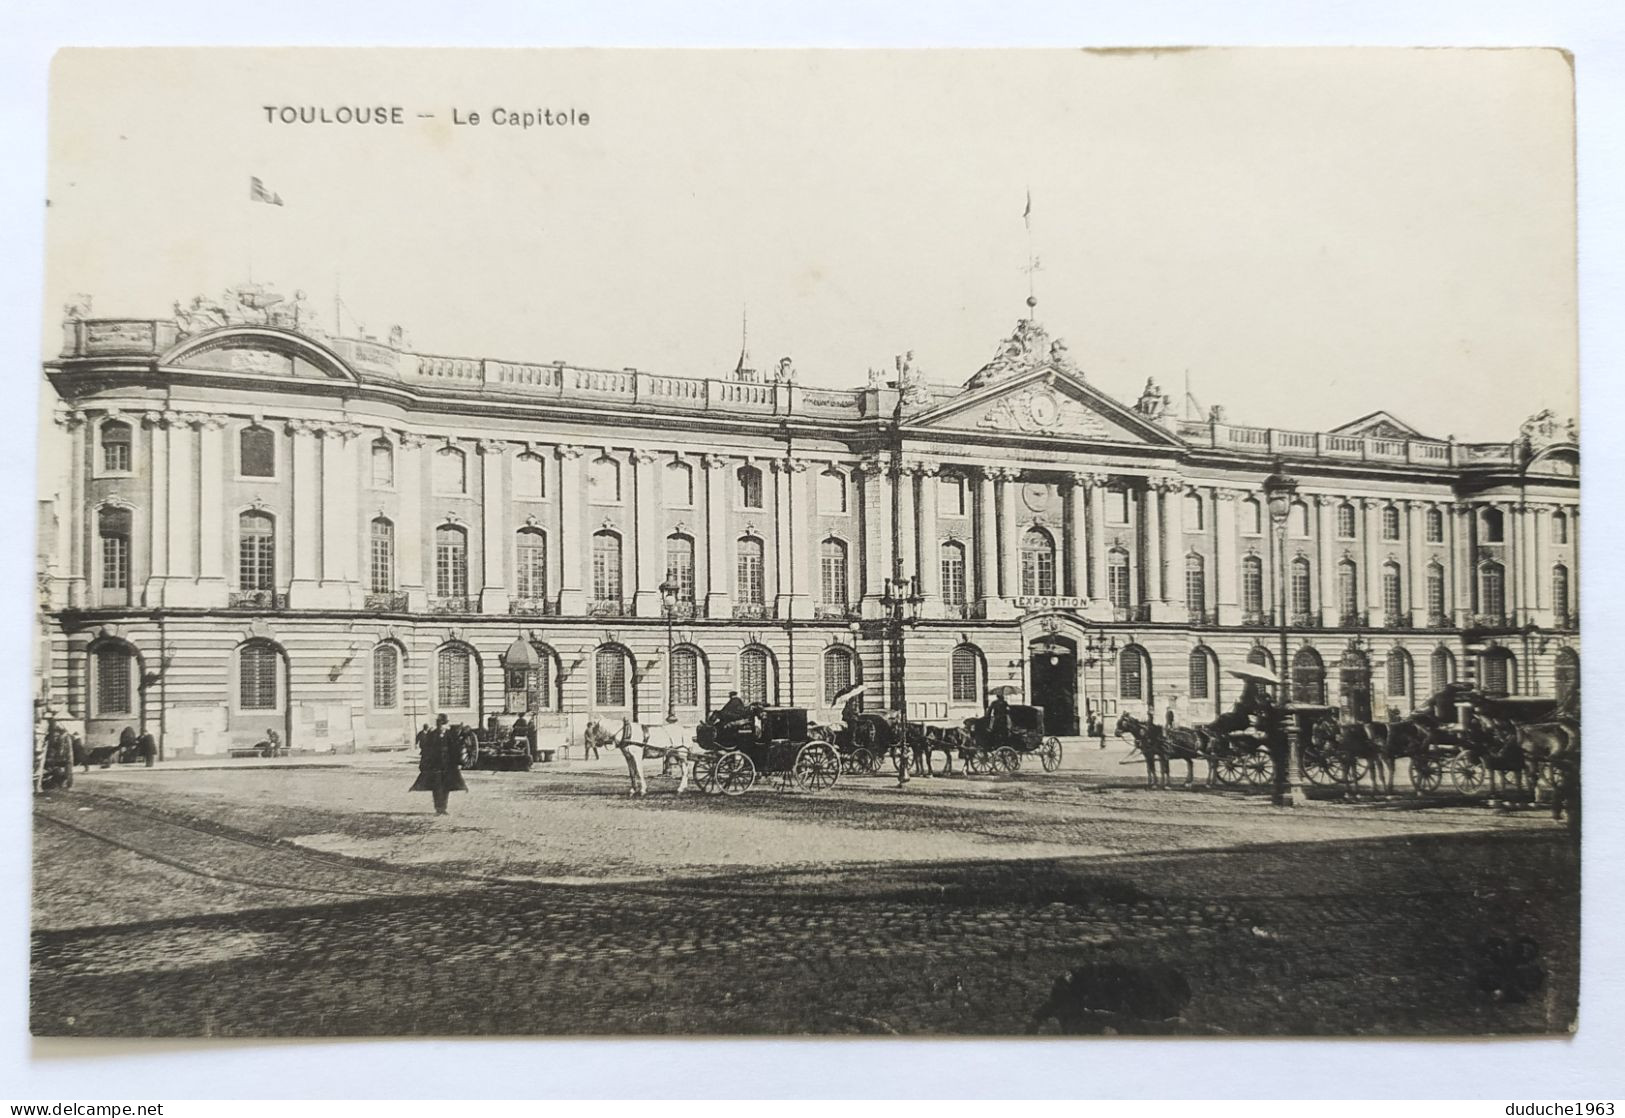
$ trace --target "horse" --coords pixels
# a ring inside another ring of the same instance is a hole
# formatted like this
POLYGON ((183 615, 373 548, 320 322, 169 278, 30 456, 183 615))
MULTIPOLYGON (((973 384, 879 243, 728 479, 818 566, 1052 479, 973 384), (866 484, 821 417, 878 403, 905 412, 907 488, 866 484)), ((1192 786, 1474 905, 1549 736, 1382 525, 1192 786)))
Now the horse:
POLYGON ((906 736, 896 713, 865 712, 854 715, 847 729, 853 746, 867 749, 877 757, 892 754, 901 780, 911 767, 915 776, 934 776, 929 754, 933 748, 946 749, 944 745, 934 745, 929 739, 922 724, 909 723, 906 736))
POLYGON ((954 775, 952 760, 967 738, 966 732, 959 727, 942 727, 921 723, 909 723, 909 746, 912 754, 915 775, 935 776, 932 755, 938 751, 945 755, 944 775, 954 775))
MULTIPOLYGON (((631 733, 617 736, 615 742, 628 768, 630 782, 629 795, 635 797, 646 796, 647 787, 642 761, 659 757, 664 762, 675 760, 677 764, 678 796, 688 790, 689 781, 691 746, 677 725, 642 726, 642 741, 632 740, 631 733)), ((663 762, 662 775, 666 774, 667 767, 663 762)))
POLYGON ((1373 794, 1392 793, 1395 762, 1387 752, 1387 743, 1390 736, 1388 723, 1345 723, 1334 727, 1328 722, 1316 722, 1312 731, 1315 741, 1325 755, 1343 762, 1342 775, 1351 798, 1359 794, 1360 763, 1364 762, 1371 776, 1373 794))
POLYGON ((1119 736, 1126 734, 1132 738, 1145 760, 1148 788, 1169 787, 1169 758, 1183 760, 1188 768, 1184 787, 1189 788, 1194 784, 1194 761, 1199 757, 1208 761, 1208 778, 1210 786, 1214 778, 1214 768, 1210 753, 1205 747, 1205 743, 1200 733, 1175 731, 1173 737, 1153 722, 1140 720, 1125 711, 1119 717, 1115 731, 1119 736), (1160 784, 1157 778, 1160 765, 1160 784))
POLYGON ((1517 740, 1531 778, 1533 794, 1537 796, 1542 775, 1546 773, 1553 788, 1553 820, 1561 819, 1567 809, 1573 822, 1578 812, 1580 761, 1580 730, 1579 723, 1563 718, 1547 722, 1515 725, 1517 740))

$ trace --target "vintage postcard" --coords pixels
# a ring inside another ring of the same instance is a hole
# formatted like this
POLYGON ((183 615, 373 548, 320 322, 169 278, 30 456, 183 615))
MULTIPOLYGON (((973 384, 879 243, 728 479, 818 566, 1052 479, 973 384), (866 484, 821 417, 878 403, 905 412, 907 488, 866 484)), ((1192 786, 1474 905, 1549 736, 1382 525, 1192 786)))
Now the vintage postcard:
POLYGON ((36 1036, 754 1035, 1486 1035, 1571 1032, 1579 1009, 1580 605, 1573 69, 1561 50, 527 51, 78 49, 53 65, 40 445, 30 1022, 36 1036))

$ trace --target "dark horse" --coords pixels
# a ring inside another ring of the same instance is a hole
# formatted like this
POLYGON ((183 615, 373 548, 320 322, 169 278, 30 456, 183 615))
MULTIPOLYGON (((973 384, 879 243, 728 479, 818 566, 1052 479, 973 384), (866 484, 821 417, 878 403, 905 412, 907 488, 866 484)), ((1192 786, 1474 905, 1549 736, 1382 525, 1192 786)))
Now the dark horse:
POLYGON ((1347 786, 1351 795, 1357 795, 1362 768, 1370 773, 1373 793, 1392 795, 1399 761, 1419 759, 1427 752, 1433 736, 1433 729, 1424 719, 1413 719, 1385 722, 1345 723, 1332 732, 1329 725, 1318 722, 1314 728, 1316 742, 1327 756, 1340 762, 1340 771, 1334 770, 1347 786))
MULTIPOLYGON (((912 767, 914 775, 934 776, 930 756, 933 750, 949 751, 951 747, 939 728, 908 722, 906 737, 901 722, 895 713, 866 712, 853 715, 848 728, 853 746, 866 748, 877 757, 890 753, 901 773, 906 767, 912 767)), ((951 753, 948 768, 951 773, 951 753)))
POLYGON ((1181 760, 1186 764, 1187 774, 1184 787, 1189 788, 1194 784, 1194 762, 1200 758, 1208 764, 1208 785, 1214 783, 1214 763, 1202 734, 1195 730, 1179 728, 1166 730, 1149 721, 1143 721, 1126 712, 1118 718, 1115 732, 1120 736, 1126 734, 1132 738, 1145 761, 1148 787, 1168 787, 1170 782, 1169 760, 1181 760))

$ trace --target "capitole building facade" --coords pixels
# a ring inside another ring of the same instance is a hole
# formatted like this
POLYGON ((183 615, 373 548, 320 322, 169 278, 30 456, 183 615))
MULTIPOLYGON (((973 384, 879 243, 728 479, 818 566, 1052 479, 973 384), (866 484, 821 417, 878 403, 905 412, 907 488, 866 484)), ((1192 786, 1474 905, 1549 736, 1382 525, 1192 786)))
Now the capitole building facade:
POLYGON ((63 476, 44 493, 42 700, 99 745, 129 726, 152 728, 166 757, 225 752, 278 731, 295 750, 400 747, 439 712, 466 723, 533 710, 546 732, 577 734, 587 719, 695 722, 735 689, 748 699, 827 711, 834 695, 861 681, 871 708, 904 696, 909 717, 945 724, 980 712, 988 689, 1006 684, 1045 708, 1052 731, 1076 733, 1088 711, 1207 722, 1236 698, 1227 668, 1250 660, 1287 673, 1296 699, 1335 704, 1361 720, 1407 711, 1444 681, 1463 679, 1500 693, 1551 694, 1579 686, 1579 451, 1572 427, 1543 412, 1498 444, 1430 438, 1380 410, 1330 432, 1300 432, 1180 417, 1153 385, 1132 405, 1102 393, 1028 311, 988 364, 958 384, 928 383, 907 362, 851 391, 803 387, 789 360, 712 379, 410 352, 398 330, 386 341, 327 336, 293 303, 248 286, 158 320, 98 318, 70 307, 61 356, 47 362, 63 476), (1298 482, 1284 518, 1273 520, 1262 484, 1279 469, 1298 482), (907 619, 887 594, 888 579, 913 579, 907 619))

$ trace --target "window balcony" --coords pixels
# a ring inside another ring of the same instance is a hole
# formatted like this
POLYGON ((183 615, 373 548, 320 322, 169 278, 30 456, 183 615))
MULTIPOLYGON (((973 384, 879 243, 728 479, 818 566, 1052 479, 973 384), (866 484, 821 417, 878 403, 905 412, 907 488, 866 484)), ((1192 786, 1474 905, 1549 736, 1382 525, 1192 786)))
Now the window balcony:
POLYGON ((250 590, 248 591, 231 591, 228 597, 228 607, 234 609, 277 611, 287 609, 287 594, 267 590, 250 590))
POLYGON ((1383 616, 1383 627, 1393 629, 1408 629, 1412 628, 1411 618, 1408 612, 1400 611, 1398 612, 1385 612, 1383 616))
POLYGON ((442 596, 431 598, 429 602, 429 609, 432 614, 459 614, 473 612, 470 596, 442 596))
POLYGON ((732 614, 733 618, 739 620, 767 620, 770 616, 770 609, 766 603, 737 603, 733 605, 732 614))
POLYGON ((1427 618, 1427 628, 1437 630, 1441 630, 1453 628, 1453 622, 1450 615, 1442 613, 1430 613, 1427 618))
POLYGON ((1292 612, 1289 617, 1290 627, 1311 629, 1320 627, 1320 618, 1318 613, 1312 611, 1292 612))
POLYGON ((557 616, 558 608, 556 599, 539 597, 537 598, 516 598, 510 600, 510 613, 514 615, 537 616, 557 616))
POLYGON ((1338 623, 1341 627, 1348 628, 1364 627, 1366 623, 1366 617, 1361 611, 1342 611, 1338 616, 1338 623))
POLYGON ((623 599, 592 599, 587 604, 587 615, 591 617, 623 617, 628 615, 627 605, 623 599))
POLYGON ((1577 628, 1577 616, 1566 611, 1555 613, 1553 617, 1553 627, 1557 629, 1570 630, 1577 628))
POLYGON ((408 608, 408 595, 404 592, 368 592, 364 598, 364 608, 369 611, 380 612, 405 612, 408 608))
POLYGON ((1188 624, 1202 626, 1213 625, 1216 621, 1215 612, 1191 606, 1188 611, 1188 624))
POLYGON ((692 620, 698 616, 697 604, 691 600, 668 604, 663 604, 662 609, 662 616, 669 616, 673 620, 692 620))
POLYGON ((950 619, 966 619, 971 617, 971 604, 963 601, 957 602, 943 601, 943 617, 950 619))
POLYGON ((1499 629, 1509 627, 1509 618, 1503 613, 1484 613, 1473 615, 1470 621, 1470 628, 1499 629))
MULTIPOLYGON (((815 603, 814 608, 814 618, 818 620, 850 620, 859 616, 859 610, 850 603, 815 603)), ((964 609, 963 604, 959 608, 964 609)))
POLYGON ((1244 611, 1242 618, 1242 625, 1248 627, 1271 627, 1274 623, 1274 615, 1272 611, 1254 610, 1256 611, 1244 611))

